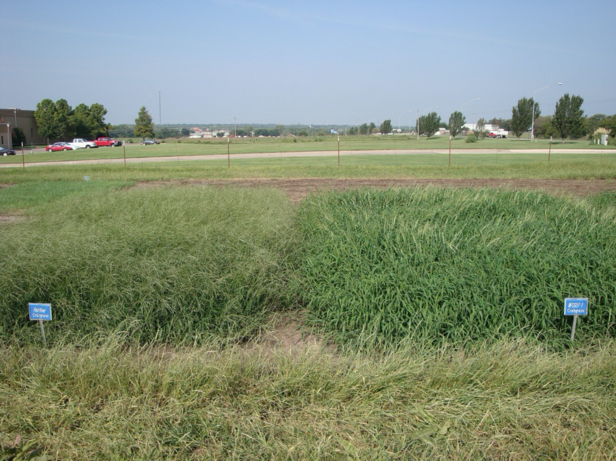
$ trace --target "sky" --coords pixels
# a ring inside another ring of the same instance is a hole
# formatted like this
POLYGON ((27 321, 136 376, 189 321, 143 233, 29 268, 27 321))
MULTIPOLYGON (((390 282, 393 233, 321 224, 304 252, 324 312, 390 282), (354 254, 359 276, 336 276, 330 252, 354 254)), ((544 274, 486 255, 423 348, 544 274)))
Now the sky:
POLYGON ((616 26, 616 1, 543 0, 506 2, 484 1, 352 1, 178 0, 172 1, 0 0, 0 27, 2 31, 0 93, 0 107, 34 110, 41 99, 66 99, 70 105, 100 103, 107 108, 106 122, 114 124, 133 123, 141 106, 146 106, 156 124, 269 124, 354 125, 391 119, 394 126, 414 124, 418 113, 437 112, 445 121, 453 111, 461 110, 469 123, 481 118, 511 118, 511 109, 520 98, 536 96, 544 116, 553 113, 556 101, 565 93, 583 96, 585 114, 616 114, 616 26))

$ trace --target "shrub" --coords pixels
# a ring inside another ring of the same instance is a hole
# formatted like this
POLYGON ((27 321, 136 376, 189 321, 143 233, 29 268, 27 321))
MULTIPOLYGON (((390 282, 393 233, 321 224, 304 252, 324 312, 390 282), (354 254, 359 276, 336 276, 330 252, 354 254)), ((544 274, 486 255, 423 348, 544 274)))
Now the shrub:
POLYGON ((475 143, 479 140, 478 139, 474 134, 466 137, 466 143, 475 143))

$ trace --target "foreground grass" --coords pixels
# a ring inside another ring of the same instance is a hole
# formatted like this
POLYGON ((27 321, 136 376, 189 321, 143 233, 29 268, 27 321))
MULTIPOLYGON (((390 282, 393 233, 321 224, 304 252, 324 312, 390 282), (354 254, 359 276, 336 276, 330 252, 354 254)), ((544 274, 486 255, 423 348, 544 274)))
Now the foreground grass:
POLYGON ((124 164, 82 164, 0 169, 0 183, 11 183, 35 181, 82 181, 87 174, 92 180, 121 181, 178 180, 189 179, 286 178, 488 178, 553 179, 616 179, 616 154, 571 154, 553 155, 549 164, 546 156, 534 154, 459 154, 452 156, 452 165, 448 167, 448 156, 441 154, 422 154, 418 155, 356 155, 342 157, 340 168, 335 157, 317 157, 245 159, 232 158, 229 169, 226 160, 174 161, 156 163, 124 164))
POLYGON ((429 459, 613 459, 616 455, 616 346, 611 342, 558 355, 521 341, 507 341, 468 352, 446 348, 431 351, 403 350, 378 356, 339 353, 334 355, 312 349, 289 352, 239 348, 223 351, 199 348, 175 350, 146 347, 126 350, 112 340, 97 348, 78 349, 63 345, 51 349, 0 347, 0 455, 39 453, 54 459, 203 459, 265 460, 276 459, 386 460, 429 459))

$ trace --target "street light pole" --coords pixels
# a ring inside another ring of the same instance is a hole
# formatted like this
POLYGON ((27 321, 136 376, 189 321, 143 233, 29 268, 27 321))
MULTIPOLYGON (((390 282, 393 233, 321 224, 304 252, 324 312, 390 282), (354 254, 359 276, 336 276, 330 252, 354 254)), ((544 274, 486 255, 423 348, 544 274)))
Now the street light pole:
MULTIPOLYGON (((536 103, 535 99, 536 93, 538 93, 546 89, 552 85, 554 83, 550 83, 550 84, 544 87, 534 91, 533 95, 532 108, 532 113, 531 134, 531 141, 535 140, 534 139, 534 127, 535 107, 535 103, 536 103)), ((557 85, 562 85, 562 83, 558 81, 557 85)))
MULTIPOLYGON (((461 104, 461 108, 460 112, 462 115, 462 110, 463 106, 470 103, 475 101, 479 101, 481 99, 479 98, 475 98, 461 104)), ((460 136, 461 138, 461 134, 460 132, 460 136)))
POLYGON ((9 108, 9 109, 14 111, 14 128, 18 127, 17 126, 16 112, 21 109, 17 108, 9 108))
POLYGON ((8 123, 3 123, 1 124, 6 125, 7 131, 7 144, 9 149, 12 149, 12 140, 10 130, 10 124, 8 123))

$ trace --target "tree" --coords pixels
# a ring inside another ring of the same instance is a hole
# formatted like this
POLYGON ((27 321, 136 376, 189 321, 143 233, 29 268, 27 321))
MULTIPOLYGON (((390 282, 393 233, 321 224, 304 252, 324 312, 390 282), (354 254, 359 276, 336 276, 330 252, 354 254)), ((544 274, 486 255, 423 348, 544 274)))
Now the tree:
POLYGON ((420 134, 425 134, 429 138, 437 132, 439 127, 440 121, 440 115, 439 117, 435 111, 431 113, 420 117, 418 123, 418 129, 420 134))
POLYGON ((37 108, 34 113, 35 118, 39 133, 42 137, 47 138, 48 144, 50 139, 59 138, 55 124, 55 113, 56 109, 55 104, 51 99, 44 99, 37 104, 37 108))
POLYGON ((364 123, 359 127, 359 134, 362 135, 367 134, 369 129, 368 124, 364 123))
POLYGON ((376 128, 376 126, 374 122, 370 122, 370 124, 368 126, 368 133, 370 134, 375 132, 376 128))
POLYGON ((12 133, 12 145, 16 147, 21 145, 22 141, 25 145, 26 141, 26 137, 22 129, 18 127, 14 127, 12 133))
POLYGON ((524 97, 518 101, 518 105, 513 107, 512 109, 511 130, 518 139, 520 138, 522 134, 531 128, 533 120, 533 103, 534 105, 534 117, 537 118, 541 113, 539 108, 539 104, 534 102, 533 98, 528 99, 524 97))
POLYGON ((604 118, 600 123, 600 127, 605 128, 610 131, 610 137, 614 138, 616 135, 616 115, 612 115, 612 116, 604 118))
POLYGON ((145 139, 146 137, 150 138, 154 137, 154 125, 151 116, 147 110, 144 106, 142 106, 135 121, 134 133, 136 137, 141 137, 145 139))
POLYGON ((482 139, 486 137, 487 133, 485 129, 486 122, 484 118, 480 118, 477 122, 474 132, 475 136, 482 139))
POLYGON ((59 99, 55 104, 54 122, 57 130, 57 137, 61 138, 63 141, 65 137, 71 137, 72 133, 71 119, 72 109, 65 99, 59 99))
POLYGON ((111 125, 105 123, 104 116, 108 113, 102 104, 94 103, 89 107, 84 104, 80 104, 71 112, 70 119, 71 130, 77 138, 91 138, 99 136, 108 136, 111 125))
POLYGON ((389 119, 383 121, 380 127, 380 132, 383 134, 388 134, 392 132, 392 129, 391 120, 389 119))
POLYGON ((185 137, 190 135, 190 130, 186 128, 182 128, 181 131, 181 135, 185 137))
POLYGON ((552 123, 552 116, 542 116, 535 119, 534 132, 535 130, 535 136, 538 137, 548 138, 556 133, 552 123))
POLYGON ((109 129, 109 135, 113 137, 126 138, 130 138, 134 137, 134 129, 129 125, 125 124, 121 124, 113 127, 109 129))
POLYGON ((155 134, 157 138, 164 139, 176 137, 178 134, 178 130, 173 128, 167 127, 163 127, 156 131, 155 134))
POLYGON ((584 123, 583 116, 584 112, 581 108, 583 101, 582 97, 566 93, 556 104, 555 111, 552 121, 553 126, 563 141, 568 137, 579 137, 584 135, 584 123))
POLYGON ((606 114, 596 114, 590 117, 586 117, 584 120, 585 131, 588 135, 590 139, 595 132, 601 125, 602 120, 606 119, 606 114))
POLYGON ((108 135, 108 132, 112 125, 104 123, 104 117, 107 113, 106 109, 102 104, 95 103, 90 106, 89 110, 90 114, 89 113, 92 133, 91 131, 91 136, 108 135))
POLYGON ((465 124, 465 118, 461 112, 456 111, 450 115, 449 121, 449 125, 450 135, 454 137, 461 133, 463 125, 465 124))

